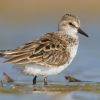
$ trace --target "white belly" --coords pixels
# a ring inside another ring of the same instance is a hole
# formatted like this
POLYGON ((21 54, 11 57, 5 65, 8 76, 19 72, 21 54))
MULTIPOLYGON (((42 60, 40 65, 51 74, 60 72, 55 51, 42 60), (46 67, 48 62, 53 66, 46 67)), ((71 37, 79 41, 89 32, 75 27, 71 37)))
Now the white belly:
POLYGON ((71 48, 70 50, 71 54, 69 62, 65 62, 67 63, 62 66, 57 67, 55 66, 53 67, 43 66, 36 64, 27 64, 25 67, 24 72, 30 75, 53 75, 57 74, 61 72, 66 68, 67 68, 70 63, 71 63, 75 56, 77 51, 78 45, 76 45, 72 47, 71 48))
POLYGON ((63 70, 69 65, 67 64, 63 65, 65 66, 55 67, 51 67, 43 66, 32 64, 27 64, 29 65, 25 66, 24 72, 31 75, 54 75, 59 73, 63 70))

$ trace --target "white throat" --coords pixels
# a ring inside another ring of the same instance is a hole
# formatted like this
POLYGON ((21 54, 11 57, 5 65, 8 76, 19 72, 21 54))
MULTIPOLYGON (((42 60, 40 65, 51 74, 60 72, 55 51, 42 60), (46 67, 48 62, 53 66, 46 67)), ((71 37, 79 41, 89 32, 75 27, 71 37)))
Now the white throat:
POLYGON ((59 30, 57 31, 61 31, 72 37, 78 38, 78 35, 77 32, 78 34, 77 30, 73 29, 69 28, 71 29, 66 28, 68 29, 59 30))
POLYGON ((77 31, 78 33, 77 28, 73 28, 69 26, 64 27, 66 26, 62 27, 64 26, 59 26, 58 31, 63 31, 67 33, 67 34, 72 36, 73 35, 77 35, 77 31))

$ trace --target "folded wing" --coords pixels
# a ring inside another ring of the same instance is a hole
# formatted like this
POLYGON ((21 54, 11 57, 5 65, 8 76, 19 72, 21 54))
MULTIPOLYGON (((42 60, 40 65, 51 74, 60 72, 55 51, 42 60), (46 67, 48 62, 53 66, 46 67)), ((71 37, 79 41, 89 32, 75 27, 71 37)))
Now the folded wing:
POLYGON ((38 40, 27 43, 15 49, 4 51, 0 51, 0 56, 7 58, 7 61, 6 59, 5 63, 9 62, 10 63, 21 64, 34 63, 42 65, 60 66, 67 62, 68 61, 70 57, 70 55, 69 51, 66 51, 67 43, 57 35, 55 34, 57 33, 47 33, 38 40))

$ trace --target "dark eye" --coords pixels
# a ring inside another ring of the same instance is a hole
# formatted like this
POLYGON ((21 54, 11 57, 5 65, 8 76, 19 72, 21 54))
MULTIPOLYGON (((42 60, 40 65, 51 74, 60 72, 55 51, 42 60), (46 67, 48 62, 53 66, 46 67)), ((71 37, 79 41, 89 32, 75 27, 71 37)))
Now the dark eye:
POLYGON ((76 26, 71 22, 69 22, 69 26, 70 25, 74 27, 76 26))
POLYGON ((73 25, 70 21, 69 24, 69 25, 73 25))

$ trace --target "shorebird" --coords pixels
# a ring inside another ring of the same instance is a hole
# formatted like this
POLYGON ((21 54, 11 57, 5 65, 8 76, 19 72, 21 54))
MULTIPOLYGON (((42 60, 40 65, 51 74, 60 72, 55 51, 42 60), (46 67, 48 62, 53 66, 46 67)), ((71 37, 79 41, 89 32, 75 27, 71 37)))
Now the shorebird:
POLYGON ((44 76, 44 84, 47 85, 47 76, 50 75, 55 75, 61 72, 70 65, 70 64, 73 60, 77 52, 78 47, 79 43, 78 33, 80 33, 87 37, 89 36, 80 28, 80 20, 75 16, 71 14, 65 14, 61 19, 58 24, 58 31, 54 32, 49 32, 40 37, 40 38, 33 40, 18 47, 10 50, 0 50, 0 57, 3 57, 7 59, 4 63, 12 63, 23 66, 24 67, 19 67, 24 73, 35 76, 33 79, 33 84, 36 84, 36 80, 37 76, 41 75, 44 76))

